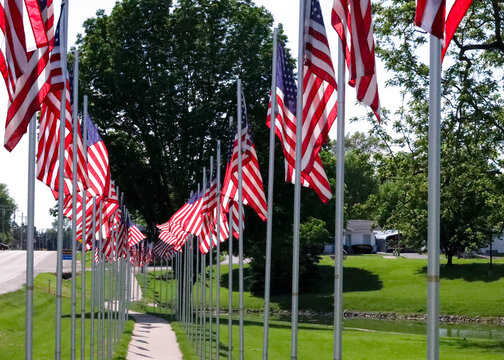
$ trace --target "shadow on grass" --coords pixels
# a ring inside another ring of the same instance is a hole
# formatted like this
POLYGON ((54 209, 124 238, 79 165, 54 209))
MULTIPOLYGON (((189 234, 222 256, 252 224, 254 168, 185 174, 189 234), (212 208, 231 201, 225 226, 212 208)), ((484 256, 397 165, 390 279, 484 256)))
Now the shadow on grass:
MULTIPOLYGON (((333 311, 334 291, 334 267, 327 265, 319 265, 319 277, 309 285, 309 291, 301 291, 299 298, 299 310, 305 310, 323 312, 333 311)), ((367 270, 355 267, 344 267, 343 292, 372 291, 382 290, 383 284, 378 275, 367 270)), ((279 292, 277 288, 276 293, 280 292, 281 294, 271 296, 271 301, 277 304, 283 310, 291 310, 291 286, 279 292)), ((232 274, 233 278, 233 292, 239 292, 238 285, 239 269, 234 269, 232 274)), ((244 271, 244 288, 248 289, 250 269, 246 268, 244 271)), ((228 273, 221 277, 221 285, 229 289, 228 273)))
MULTIPOLYGON (((440 277, 443 279, 453 280, 462 279, 469 282, 476 281, 492 282, 497 281, 502 278, 504 278, 504 264, 493 264, 493 268, 490 272, 489 264, 485 263, 471 263, 467 264, 454 264, 449 266, 443 263, 440 268, 440 277)), ((427 274, 427 267, 424 266, 416 272, 420 274, 427 274)))
POLYGON ((455 347, 459 349, 473 349, 475 348, 482 352, 487 352, 496 353, 504 353, 504 341, 493 342, 479 341, 468 340, 464 338, 462 339, 455 339, 454 341, 446 340, 441 340, 441 343, 446 346, 455 347))

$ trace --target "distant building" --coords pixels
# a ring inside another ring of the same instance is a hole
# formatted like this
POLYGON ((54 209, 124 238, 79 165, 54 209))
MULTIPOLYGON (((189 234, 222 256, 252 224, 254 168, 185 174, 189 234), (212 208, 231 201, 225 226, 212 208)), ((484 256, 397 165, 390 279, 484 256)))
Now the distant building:
POLYGON ((377 245, 374 231, 379 229, 379 227, 373 228, 373 221, 369 220, 349 220, 345 232, 345 241, 344 248, 349 253, 375 253, 379 251, 377 245))
MULTIPOLYGON (((499 236, 494 236, 493 239, 491 252, 495 255, 496 254, 504 254, 504 234, 503 234, 499 236)), ((483 248, 480 249, 480 252, 484 255, 489 255, 490 253, 490 246, 483 248)))

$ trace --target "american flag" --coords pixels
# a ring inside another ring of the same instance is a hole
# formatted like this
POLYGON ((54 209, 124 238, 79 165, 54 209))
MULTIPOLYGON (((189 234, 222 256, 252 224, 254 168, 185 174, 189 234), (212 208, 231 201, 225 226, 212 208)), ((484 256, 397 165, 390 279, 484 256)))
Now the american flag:
MULTIPOLYGON (((63 87, 62 82, 56 82, 57 74, 53 64, 58 64, 62 72, 60 58, 61 60, 60 33, 59 29, 62 21, 61 16, 56 31, 54 46, 51 52, 51 76, 56 76, 55 78, 51 78, 51 88, 42 105, 42 111, 40 124, 38 149, 37 158, 37 178, 51 188, 56 198, 58 197, 59 181, 58 175, 59 171, 59 127, 60 107, 63 87)), ((72 171, 73 143, 72 120, 70 101, 69 83, 67 78, 66 94, 66 107, 65 118, 66 122, 64 178, 65 180, 64 189, 64 195, 70 195, 72 192, 72 171)), ((82 191, 87 188, 88 182, 86 164, 80 129, 78 126, 77 153, 77 175, 78 187, 77 191, 82 191)), ((62 10, 62 16, 66 13, 62 10)))
MULTIPOLYGON (((243 119, 242 134, 236 134, 233 147, 231 158, 228 163, 221 193, 222 195, 222 205, 226 212, 232 211, 230 208, 233 202, 238 203, 238 141, 242 141, 242 182, 243 204, 252 208, 264 222, 267 218, 267 207, 261 174, 259 169, 259 165, 254 143, 251 135, 247 118, 246 107, 242 93, 242 115, 243 119)), ((235 228, 235 217, 233 215, 233 228, 235 228)), ((239 220, 237 215, 236 221, 239 220)))
POLYGON ((381 113, 380 108, 376 71, 374 44, 372 25, 371 0, 334 0, 332 15, 332 25, 337 32, 346 50, 346 60, 349 71, 349 84, 357 90, 357 100, 371 107, 379 122, 381 113))
POLYGON ((196 192, 193 197, 190 198, 188 202, 191 206, 191 207, 184 218, 182 222, 182 227, 186 232, 194 235, 195 236, 199 236, 201 231, 202 221, 201 214, 201 210, 204 200, 202 195, 196 192))
POLYGON ((88 114, 87 123, 87 145, 88 165, 89 187, 90 193, 101 197, 109 188, 110 182, 110 171, 108 151, 101 137, 100 136, 97 128, 91 119, 91 118, 88 114))
POLYGON ((131 247, 139 243, 144 239, 146 238, 146 237, 131 220, 128 219, 128 246, 131 247))
POLYGON ((162 259, 167 259, 171 258, 174 251, 173 247, 166 243, 162 241, 158 241, 154 244, 153 251, 154 254, 157 258, 162 259))
MULTIPOLYGON (((303 171, 310 172, 314 165, 316 158, 323 144, 327 141, 329 131, 337 115, 337 105, 336 80, 320 5, 318 0, 311 0, 310 5, 306 7, 309 12, 305 18, 305 53, 303 71, 303 116, 302 139, 302 149, 301 154, 303 171)), ((297 165, 290 162, 292 167, 297 165)))
POLYGON ((417 3, 415 18, 415 24, 438 38, 443 39, 442 54, 442 58, 443 58, 452 39, 460 23, 467 12, 473 1, 474 0, 454 0, 448 1, 448 9, 446 9, 446 0, 418 0, 417 3))
POLYGON ((217 215, 217 182, 215 178, 210 184, 205 194, 201 211, 202 225, 199 246, 201 252, 205 254, 213 247, 217 245, 217 228, 219 229, 221 243, 229 236, 229 229, 226 215, 221 203, 220 215, 221 219, 218 222, 217 215))
POLYGON ((21 138, 26 132, 30 119, 40 108, 42 102, 49 90, 49 55, 54 37, 53 32, 54 17, 52 0, 5 0, 0 3, 0 42, 1 46, 0 53, 0 70, 5 81, 9 98, 4 143, 6 149, 10 151, 15 147, 21 138), (23 23, 23 16, 28 19, 29 24, 23 23), (32 30, 25 32, 28 28, 32 30))
MULTIPOLYGON (((297 95, 297 87, 294 78, 293 71, 286 56, 284 48, 280 42, 278 42, 277 55, 276 84, 277 114, 275 121, 275 132, 282 144, 283 151, 285 159, 286 182, 295 183, 295 149, 296 127, 297 95)), ((327 203, 332 196, 331 189, 328 179, 323 167, 320 155, 316 153, 314 164, 309 172, 306 168, 301 175, 301 185, 307 187, 313 188, 323 202, 327 203)), ((272 102, 270 96, 270 100, 267 119, 267 126, 271 127, 271 110, 272 102)))

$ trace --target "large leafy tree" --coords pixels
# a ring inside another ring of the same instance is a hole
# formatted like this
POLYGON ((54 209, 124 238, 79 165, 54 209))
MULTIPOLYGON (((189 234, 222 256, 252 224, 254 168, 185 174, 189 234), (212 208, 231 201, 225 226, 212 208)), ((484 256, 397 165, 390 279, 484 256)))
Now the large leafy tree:
MULTIPOLYGON (((441 246, 448 258, 449 265, 457 252, 477 248, 488 241, 489 234, 502 231, 502 206, 504 198, 503 187, 504 181, 502 156, 504 143, 503 88, 500 73, 504 58, 502 19, 504 14, 503 3, 497 0, 481 1, 475 0, 453 41, 443 65, 442 84, 441 219, 441 246)), ((394 132, 394 136, 389 135, 384 128, 374 127, 374 133, 381 138, 386 150, 381 159, 378 173, 381 184, 378 193, 370 199, 368 205, 373 208, 377 220, 383 226, 401 230, 408 242, 420 248, 426 244, 427 224, 427 140, 428 108, 427 95, 429 69, 422 54, 426 48, 427 35, 413 26, 415 1, 403 1, 393 0, 375 5, 375 32, 377 39, 377 52, 393 75, 388 85, 399 87, 403 95, 403 106, 394 114, 388 114, 385 119, 394 132)))
MULTIPOLYGON (((129 206, 144 218, 148 226, 166 220, 185 200, 201 179, 202 166, 207 166, 210 155, 215 153, 216 139, 222 139, 224 149, 228 148, 229 128, 228 117, 235 114, 236 78, 240 77, 243 81, 253 132, 264 125, 268 93, 272 38, 271 33, 272 17, 265 9, 256 7, 249 1, 226 0, 222 1, 202 0, 184 0, 176 2, 161 0, 126 0, 117 3, 109 16, 100 10, 95 17, 84 22, 85 34, 80 41, 82 93, 90 96, 90 113, 101 129, 109 150, 113 177, 125 192, 129 206)), ((258 136, 255 143, 260 148, 267 142, 258 136)))

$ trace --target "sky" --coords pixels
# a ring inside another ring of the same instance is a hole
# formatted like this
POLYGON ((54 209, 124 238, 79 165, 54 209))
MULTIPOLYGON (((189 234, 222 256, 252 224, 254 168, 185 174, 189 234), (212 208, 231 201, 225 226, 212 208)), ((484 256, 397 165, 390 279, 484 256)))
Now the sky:
MULTIPOLYGON (((14 150, 10 153, 1 145, 0 150, 0 183, 6 184, 18 207, 15 219, 19 222, 22 214, 26 216, 27 201, 28 145, 28 135, 25 135, 14 150)), ((299 19, 299 1, 293 0, 255 0, 256 4, 264 7, 272 13, 275 20, 275 26, 281 23, 289 40, 288 46, 294 56, 297 52, 299 19)), ((97 9, 103 9, 108 15, 115 4, 116 0, 87 0, 85 1, 69 1, 69 22, 68 49, 74 44, 79 33, 83 33, 82 24, 88 18, 95 16, 97 9)), ((53 219, 48 210, 56 204, 48 187, 36 180, 35 193, 35 226, 39 229, 50 229, 53 219)), ((398 91, 393 89, 385 89, 384 84, 388 76, 378 58, 377 61, 377 75, 379 83, 379 89, 382 106, 390 110, 396 109, 400 104, 401 99, 398 91)), ((320 0, 333 60, 333 65, 337 67, 338 38, 336 33, 330 25, 330 17, 333 0, 320 0)), ((346 118, 363 116, 370 110, 361 105, 356 104, 354 89, 346 86, 346 118)), ((3 83, 0 88, 0 139, 4 139, 4 121, 7 109, 7 96, 3 83)), ((347 119, 345 133, 370 130, 370 125, 364 121, 360 121, 350 124, 347 119)), ((55 20, 59 17, 60 0, 55 0, 55 20)), ((334 125, 329 136, 334 139, 336 127, 334 125)))

